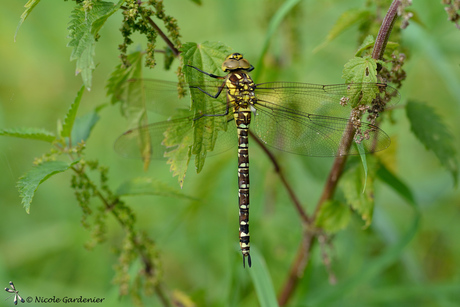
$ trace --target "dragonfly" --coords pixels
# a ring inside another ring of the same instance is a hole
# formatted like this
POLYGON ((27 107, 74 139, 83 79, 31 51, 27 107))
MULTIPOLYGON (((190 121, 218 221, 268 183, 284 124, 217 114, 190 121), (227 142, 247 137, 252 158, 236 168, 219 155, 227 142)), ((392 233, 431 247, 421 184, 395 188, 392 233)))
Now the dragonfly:
POLYGON ((23 303, 25 303, 25 300, 19 295, 19 291, 15 289, 15 287, 12 281, 9 282, 11 289, 7 287, 5 289, 6 292, 13 293, 12 295, 7 298, 8 299, 12 296, 14 295, 14 305, 17 305, 18 301, 18 299, 23 303))
MULTIPOLYGON (((228 74, 221 76, 211 74, 193 66, 187 66, 193 71, 204 77, 201 81, 192 81, 178 86, 186 95, 190 95, 193 103, 200 104, 195 112, 181 110, 179 115, 168 120, 142 125, 129 130, 122 134, 115 143, 115 150, 123 156, 146 159, 146 156, 156 159, 168 157, 175 151, 183 150, 182 140, 188 140, 188 158, 193 154, 197 160, 209 153, 220 153, 237 144, 238 162, 239 243, 245 267, 246 257, 251 268, 249 221, 249 140, 250 131, 266 145, 283 151, 306 156, 336 156, 378 152, 390 146, 390 137, 375 124, 364 122, 356 114, 350 117, 350 109, 340 106, 345 104, 358 105, 371 95, 369 108, 361 107, 360 111, 367 110, 375 118, 393 98, 399 95, 396 89, 382 83, 361 83, 326 85, 290 82, 272 82, 255 84, 249 73, 255 68, 239 53, 232 53, 222 62, 222 71, 228 74), (344 146, 342 140, 343 136, 350 133, 354 135, 355 147, 344 146), (201 137, 208 132, 209 138, 201 137)), ((141 83, 147 106, 156 111, 166 106, 174 108, 177 101, 178 83, 148 79, 128 80, 126 84, 141 83)))

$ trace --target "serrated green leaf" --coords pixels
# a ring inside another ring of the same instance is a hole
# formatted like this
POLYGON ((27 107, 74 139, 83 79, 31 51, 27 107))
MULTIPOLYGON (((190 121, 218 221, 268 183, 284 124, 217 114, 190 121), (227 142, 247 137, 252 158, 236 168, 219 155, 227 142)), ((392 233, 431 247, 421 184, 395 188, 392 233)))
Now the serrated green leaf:
POLYGON ((315 48, 313 52, 317 52, 318 50, 322 48, 341 34, 354 25, 363 21, 363 19, 367 18, 371 13, 368 9, 351 9, 346 11, 339 17, 334 25, 326 37, 325 41, 315 48))
POLYGON ((316 222, 316 226, 317 226, 329 233, 335 233, 347 227, 350 221, 351 213, 349 207, 336 200, 327 200, 322 206, 317 217, 316 222))
POLYGON ((98 17, 93 22, 91 28, 91 30, 92 34, 96 36, 109 17, 119 10, 120 6, 126 1, 124 0, 118 0, 120 1, 116 4, 111 3, 113 2, 106 2, 101 6, 94 6, 93 4, 93 9, 100 10, 94 14, 98 17))
POLYGON ((85 87, 83 85, 80 90, 78 92, 76 97, 74 101, 71 105, 64 119, 64 122, 62 126, 61 135, 63 138, 71 136, 71 132, 73 128, 74 123, 79 106, 85 87))
POLYGON ((95 45, 98 33, 97 33, 110 15, 117 11, 123 1, 119 1, 117 5, 115 5, 111 2, 97 1, 98 2, 93 2, 91 8, 76 5, 71 15, 70 27, 68 27, 70 40, 67 46, 73 48, 70 59, 71 61, 76 60, 76 74, 82 73, 81 74, 84 85, 89 89, 91 88, 92 76, 92 72, 95 68, 94 60, 95 52, 95 45))
POLYGON ((196 199, 182 193, 178 190, 169 186, 162 182, 151 178, 145 177, 139 177, 141 178, 136 178, 126 181, 119 186, 116 192, 117 195, 122 196, 148 195, 153 195, 171 197, 182 198, 194 200, 196 199))
POLYGON ((414 101, 409 101, 406 106, 406 114, 410 122, 412 131, 421 143, 425 145, 426 149, 433 151, 440 162, 452 175, 455 185, 457 185, 458 179, 458 162, 456 158, 456 151, 454 147, 454 138, 449 131, 443 122, 441 117, 437 114, 433 108, 425 104, 414 101))
POLYGON ((20 196, 22 199, 22 203, 27 213, 30 213, 30 206, 35 192, 40 184, 55 174, 63 172, 69 169, 73 165, 80 161, 75 161, 71 163, 64 162, 60 161, 46 161, 30 170, 24 175, 20 178, 17 184, 20 196))
POLYGON ((47 142, 52 143, 56 138, 54 134, 50 132, 40 128, 30 128, 20 127, 22 128, 4 129, 0 129, 0 135, 3 136, 7 136, 20 138, 38 140, 47 142))
POLYGON ((37 6, 40 1, 41 0, 29 0, 24 6, 26 9, 23 13, 20 18, 20 21, 17 27, 14 37, 14 41, 16 41, 16 37, 18 33, 19 29, 23 23, 35 7, 37 6))
POLYGON ((356 53, 355 52, 355 57, 359 57, 367 50, 373 47, 375 43, 375 40, 373 36, 372 35, 368 35, 364 40, 362 44, 359 47, 356 53))
POLYGON ((354 57, 345 64, 344 66, 342 78, 348 83, 373 83, 377 82, 377 61, 369 57, 354 57))
POLYGON ((72 146, 74 146, 83 141, 87 140, 89 136, 91 131, 100 118, 96 109, 93 111, 75 119, 71 134, 72 146))
POLYGON ((107 96, 111 96, 111 103, 121 102, 123 114, 128 117, 127 110, 135 109, 136 110, 140 109, 145 110, 145 97, 143 93, 143 82, 126 82, 127 80, 134 79, 142 80, 142 67, 143 53, 138 51, 130 54, 127 57, 127 61, 131 64, 127 67, 121 64, 117 65, 115 69, 111 74, 106 86, 107 92, 107 96), (136 105, 132 104, 136 103, 136 105))
MULTIPOLYGON (((218 135, 217 130, 226 130, 227 118, 224 116, 215 116, 213 117, 207 117, 203 120, 193 122, 192 136, 178 139, 177 140, 175 131, 168 131, 165 135, 165 144, 172 147, 177 145, 177 148, 168 153, 169 163, 174 174, 179 176, 179 181, 182 185, 191 155, 195 156, 195 166, 198 173, 202 170, 207 153, 213 150, 218 135)), ((221 43, 209 42, 204 42, 203 44, 189 43, 184 44, 181 49, 184 63, 194 66, 204 71, 215 74, 223 74, 221 67, 223 61, 230 52, 229 48, 221 43)), ((191 96, 192 100, 191 108, 192 114, 197 116, 203 114, 215 114, 211 97, 199 91, 193 91, 191 96)), ((187 83, 198 83, 211 78, 193 69, 184 69, 187 83)), ((221 93, 221 99, 225 99, 225 95, 221 93)), ((188 123, 185 128, 189 128, 188 123)))
POLYGON ((378 177, 396 192, 403 198, 412 206, 416 206, 416 202, 412 192, 406 184, 394 174, 388 170, 384 164, 379 163, 378 169, 376 173, 378 177))
MULTIPOLYGON (((184 131, 188 131, 190 123, 185 121, 180 125, 174 127, 174 130, 169 130, 165 131, 165 137, 164 144, 166 147, 175 148, 169 151, 164 155, 168 159, 167 163, 170 164, 170 170, 173 174, 173 176, 178 176, 178 180, 181 187, 183 186, 184 179, 192 153, 193 141, 193 135, 189 134, 184 134, 183 130, 184 131)), ((190 111, 186 110, 178 110, 178 114, 189 114, 190 111)))
MULTIPOLYGON (((342 78, 348 83, 355 83, 359 84, 364 83, 377 83, 377 61, 369 57, 355 57, 347 62, 344 67, 342 78)), ((356 107, 358 104, 365 105, 370 105, 379 93, 379 90, 377 86, 373 87, 366 86, 364 87, 355 87, 349 90, 347 94, 350 99, 349 101, 352 107, 356 107)))
POLYGON ((258 301, 261 307, 279 307, 276 297, 276 293, 274 289, 272 280, 269 271, 262 255, 255 246, 251 248, 252 263, 252 267, 248 270, 256 292, 258 299, 258 301))

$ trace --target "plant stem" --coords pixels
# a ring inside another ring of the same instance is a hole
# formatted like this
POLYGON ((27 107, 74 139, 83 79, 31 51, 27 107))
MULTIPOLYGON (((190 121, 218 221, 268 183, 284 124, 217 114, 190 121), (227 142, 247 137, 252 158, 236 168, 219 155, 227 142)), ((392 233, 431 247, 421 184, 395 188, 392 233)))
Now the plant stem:
MULTIPOLYGON (((280 306, 285 306, 294 292, 298 282, 303 275, 308 264, 313 244, 317 233, 314 229, 315 222, 319 212, 323 205, 326 201, 332 199, 346 162, 347 156, 336 156, 333 165, 326 182, 321 197, 318 202, 313 215, 309 221, 303 238, 301 242, 295 259, 292 265, 287 279, 282 289, 278 298, 278 302, 280 306)), ((372 57, 377 60, 383 58, 384 51, 396 17, 397 9, 401 3, 400 0, 394 0, 389 9, 383 21, 374 46, 372 57)), ((354 129, 347 129, 348 133, 344 135, 341 141, 341 148, 346 148, 348 150, 353 142, 354 129)), ((349 125, 353 124, 349 121, 349 125)))
POLYGON ((143 16, 147 21, 155 30, 163 39, 169 47, 173 52, 176 57, 179 56, 180 52, 169 39, 164 33, 155 23, 150 17, 145 17, 143 16))
MULTIPOLYGON (((176 48, 169 38, 164 33, 149 16, 145 17, 146 16, 142 15, 142 19, 143 17, 154 29, 162 38, 173 52, 176 57, 180 55, 180 51, 176 48)), ((123 6, 119 7, 124 10, 128 9, 127 7, 123 6)))
MULTIPOLYGON (((106 198, 98 188, 91 180, 85 171, 84 167, 77 168, 72 166, 72 170, 79 176, 87 182, 92 188, 94 195, 100 199, 104 206, 107 211, 110 211, 115 218, 123 230, 130 232, 133 238, 133 243, 136 249, 143 264, 144 268, 145 274, 151 277, 154 275, 155 266, 150 257, 145 252, 143 246, 143 242, 139 242, 138 236, 136 232, 131 225, 127 225, 124 221, 120 216, 118 211, 114 209, 117 204, 121 204, 118 197, 110 201, 107 197, 106 198)), ((163 306, 167 307, 171 306, 160 284, 156 284, 154 289, 161 302, 163 306)))
POLYGON ((372 58, 376 60, 382 60, 383 56, 391 31, 396 20, 397 11, 399 6, 400 6, 401 2, 400 0, 394 0, 391 5, 383 21, 376 39, 372 55, 372 58))

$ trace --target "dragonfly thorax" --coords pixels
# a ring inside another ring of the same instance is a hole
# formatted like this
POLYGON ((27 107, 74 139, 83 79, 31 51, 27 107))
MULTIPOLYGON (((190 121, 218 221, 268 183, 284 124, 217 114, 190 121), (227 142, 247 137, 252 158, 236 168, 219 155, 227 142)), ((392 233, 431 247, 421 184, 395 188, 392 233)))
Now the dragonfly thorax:
POLYGON ((251 77, 247 73, 243 72, 236 72, 229 74, 226 83, 228 100, 236 109, 246 109, 250 110, 249 105, 254 104, 255 94, 254 96, 255 85, 251 77))

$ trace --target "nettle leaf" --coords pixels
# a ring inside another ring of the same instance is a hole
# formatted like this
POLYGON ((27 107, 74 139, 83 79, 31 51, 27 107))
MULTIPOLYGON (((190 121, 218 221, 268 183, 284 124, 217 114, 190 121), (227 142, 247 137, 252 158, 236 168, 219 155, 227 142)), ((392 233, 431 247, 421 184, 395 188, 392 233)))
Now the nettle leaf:
POLYGON ((52 133, 43 129, 39 128, 28 128, 23 127, 19 128, 5 129, 0 129, 0 135, 20 138, 38 140, 47 142, 51 143, 56 140, 56 136, 52 133))
POLYGON ((337 200, 327 200, 322 206, 317 217, 316 222, 316 226, 317 226, 329 233, 335 233, 347 227, 349 223, 351 216, 351 212, 349 207, 337 200))
MULTIPOLYGON (((193 128, 191 133, 184 137, 177 138, 177 131, 166 131, 164 145, 172 147, 177 146, 174 150, 169 151, 167 155, 168 161, 175 176, 177 175, 181 186, 192 154, 195 158, 195 166, 198 174, 203 168, 207 153, 213 150, 217 137, 216 129, 226 130, 227 118, 224 116, 214 116, 192 122, 193 128)), ((181 50, 184 63, 198 68, 202 70, 213 74, 224 75, 221 69, 222 63, 231 50, 228 47, 220 43, 204 42, 203 44, 189 43, 184 44, 181 50)), ((203 114, 215 114, 213 107, 213 98, 199 91, 191 91, 191 112, 196 116, 203 114)), ((192 84, 198 84, 206 80, 212 80, 212 78, 187 66, 184 70, 187 83, 192 84)), ((184 123, 183 129, 189 129, 190 123, 184 123)), ((222 93, 222 99, 224 99, 224 93, 222 93)))
POLYGON ((20 196, 22 199, 22 203, 25 209, 28 214, 30 213, 30 205, 32 201, 34 194, 37 189, 39 185, 55 174, 63 172, 69 169, 73 165, 80 161, 75 161, 71 163, 60 161, 47 161, 33 168, 20 178, 17 184, 20 196))
POLYGON ((76 97, 74 101, 71 105, 64 119, 64 122, 61 129, 60 133, 63 138, 68 137, 70 137, 71 133, 74 123, 79 106, 85 87, 83 85, 80 90, 78 92, 76 97))
POLYGON ((126 181, 119 186, 116 192, 117 195, 122 196, 148 195, 164 196, 169 197, 174 197, 194 200, 194 198, 189 196, 182 193, 178 190, 169 186, 162 182, 151 178, 145 177, 139 177, 141 178, 136 178, 126 181))
MULTIPOLYGON (((192 155, 193 139, 193 135, 190 133, 185 133, 189 128, 190 124, 188 121, 184 121, 181 126, 175 126, 174 130, 170 129, 166 130, 164 134, 165 137, 164 142, 165 147, 175 148, 165 153, 165 157, 168 158, 167 163, 170 164, 170 171, 173 172, 173 176, 178 176, 178 180, 181 187, 183 186, 184 178, 192 155)), ((188 114, 191 112, 188 110, 178 110, 178 114, 188 114)))
MULTIPOLYGON (((355 57, 347 62, 344 67, 342 78, 346 80, 347 83, 377 83, 377 61, 369 57, 355 57)), ((378 85, 374 87, 355 87, 347 93, 350 100, 351 107, 356 107, 357 104, 368 105, 373 101, 379 93, 378 85)))
POLYGON ((40 1, 41 0, 29 0, 24 6, 26 9, 23 13, 20 18, 20 21, 17 27, 14 37, 14 41, 16 41, 16 37, 18 33, 19 29, 23 23, 35 7, 37 6, 40 1))
POLYGON ((91 30, 94 35, 97 35, 99 31, 103 26, 109 17, 113 14, 118 11, 121 6, 126 0, 119 0, 117 4, 113 4, 112 2, 106 2, 101 4, 98 2, 92 4, 92 10, 96 10, 95 15, 100 17, 98 17, 93 21, 91 30))
POLYGON ((376 162, 374 157, 368 157, 367 162, 370 167, 368 168, 369 174, 365 183, 363 180, 363 175, 358 163, 354 163, 344 174, 341 180, 341 185, 346 202, 353 209, 359 214, 365 223, 364 227, 368 227, 372 221, 374 206, 374 182, 376 167, 376 162), (365 185, 367 189, 363 189, 365 185))
POLYGON ((126 109, 129 106, 125 106, 130 100, 125 98, 135 96, 140 99, 143 99, 143 96, 137 97, 142 91, 142 83, 134 82, 125 82, 130 79, 142 79, 142 67, 143 53, 139 51, 127 55, 127 60, 130 64, 130 66, 126 67, 122 64, 117 65, 115 69, 110 76, 106 86, 107 92, 107 96, 112 96, 111 103, 114 104, 120 101, 124 104, 122 110, 126 109))
POLYGON ((100 118, 98 114, 98 109, 88 113, 82 116, 76 118, 73 126, 71 134, 72 146, 74 146, 83 141, 87 140, 93 128, 100 118))
POLYGON ((375 42, 375 40, 373 36, 372 35, 368 35, 364 40, 363 42, 355 54, 356 57, 360 57, 366 50, 370 49, 374 46, 375 42))
POLYGON ((77 60, 76 69, 76 74, 81 73, 84 85, 89 89, 91 88, 92 76, 92 72, 95 68, 94 58, 95 54, 95 45, 99 31, 109 16, 116 12, 124 1, 120 1, 115 5, 111 2, 97 1, 92 3, 90 8, 79 5, 76 5, 71 15, 70 27, 68 27, 70 40, 67 47, 73 47, 70 60, 77 60))
POLYGON ((443 122, 441 117, 437 114, 433 108, 423 103, 415 101, 409 101, 406 106, 406 114, 411 124, 411 129, 420 142, 425 145, 426 149, 433 151, 440 162, 452 175, 455 185, 458 183, 458 162, 456 158, 456 151, 454 147, 455 140, 443 122))

